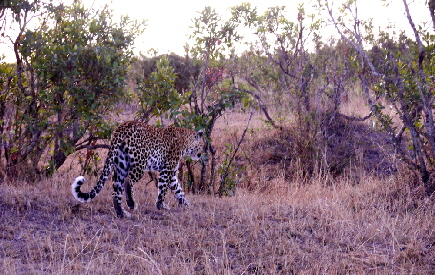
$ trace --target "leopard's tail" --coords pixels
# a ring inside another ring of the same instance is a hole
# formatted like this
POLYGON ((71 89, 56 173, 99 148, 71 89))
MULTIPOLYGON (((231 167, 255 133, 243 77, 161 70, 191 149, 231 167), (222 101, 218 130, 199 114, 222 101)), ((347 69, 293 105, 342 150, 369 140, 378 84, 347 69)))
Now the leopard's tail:
POLYGON ((71 186, 71 190, 73 195, 78 201, 83 202, 89 202, 94 198, 96 197, 103 187, 109 176, 112 169, 112 160, 110 152, 108 156, 107 156, 105 164, 102 172, 98 181, 94 187, 89 193, 85 193, 81 192, 80 188, 85 182, 85 178, 82 176, 77 177, 71 186))

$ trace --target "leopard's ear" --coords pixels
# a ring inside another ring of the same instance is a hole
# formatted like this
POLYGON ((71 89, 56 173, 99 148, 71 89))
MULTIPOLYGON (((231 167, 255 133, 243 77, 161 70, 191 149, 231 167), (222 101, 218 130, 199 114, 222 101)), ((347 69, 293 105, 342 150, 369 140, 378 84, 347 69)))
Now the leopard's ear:
POLYGON ((202 129, 197 132, 199 137, 202 137, 203 133, 203 129, 202 129))

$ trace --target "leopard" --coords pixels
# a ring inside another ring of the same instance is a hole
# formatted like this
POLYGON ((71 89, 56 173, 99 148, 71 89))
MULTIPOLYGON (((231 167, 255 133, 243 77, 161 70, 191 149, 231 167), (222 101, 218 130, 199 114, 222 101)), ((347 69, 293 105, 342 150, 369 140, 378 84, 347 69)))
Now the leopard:
POLYGON ((134 199, 134 186, 143 176, 145 172, 158 172, 158 180, 157 187, 158 191, 156 205, 158 210, 169 209, 164 200, 169 186, 180 206, 185 206, 189 205, 177 176, 180 163, 183 157, 189 158, 194 161, 200 160, 204 149, 203 131, 171 126, 163 127, 152 126, 140 121, 128 121, 119 125, 114 131, 111 138, 110 147, 103 169, 97 182, 91 191, 87 193, 81 191, 81 187, 85 182, 85 178, 81 176, 77 177, 71 186, 72 193, 75 199, 82 203, 89 202, 97 196, 104 186, 113 169, 113 205, 118 218, 131 217, 131 213, 125 210, 122 204, 122 200, 124 192, 127 205, 131 211, 137 209, 137 204, 134 199))

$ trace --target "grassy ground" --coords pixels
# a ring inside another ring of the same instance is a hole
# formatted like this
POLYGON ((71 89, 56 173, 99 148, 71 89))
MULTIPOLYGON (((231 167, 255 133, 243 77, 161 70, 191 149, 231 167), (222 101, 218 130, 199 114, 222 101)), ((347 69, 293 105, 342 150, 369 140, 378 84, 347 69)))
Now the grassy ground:
POLYGON ((188 195, 192 205, 188 208, 178 208, 170 197, 171 211, 157 211, 154 206, 156 189, 152 185, 138 187, 137 200, 141 204, 130 220, 117 219, 112 208, 109 188, 105 188, 93 202, 88 204, 77 204, 69 192, 69 184, 74 177, 60 175, 55 178, 32 184, 23 183, 3 184, 0 193, 1 230, 0 235, 0 269, 5 274, 435 274, 435 206, 433 198, 424 197, 418 189, 412 190, 392 179, 381 181, 369 178, 363 183, 356 185, 343 181, 336 184, 340 187, 323 186, 320 182, 307 185, 285 185, 278 179, 270 183, 276 186, 268 192, 262 193, 240 190, 235 197, 224 198, 196 195, 188 195))
MULTIPOLYGON (((298 177, 288 178, 284 167, 273 170, 252 164, 247 169, 249 176, 233 197, 218 198, 213 196, 186 194, 192 205, 187 208, 178 208, 169 192, 167 198, 171 211, 159 211, 155 209, 156 188, 145 179, 136 185, 136 200, 140 205, 132 214, 132 219, 117 219, 112 206, 110 181, 95 200, 88 204, 78 204, 70 193, 70 185, 78 173, 75 162, 68 164, 52 178, 36 182, 12 181, 0 183, 0 273, 5 274, 435 274, 435 198, 426 196, 420 184, 410 184, 408 175, 401 173, 382 179, 362 174, 356 183, 353 173, 332 179, 322 175, 307 182, 298 177)), ((241 115, 223 118, 215 138, 220 149, 238 135, 236 128, 243 128, 245 121, 241 115), (238 123, 240 127, 227 127, 238 123)), ((261 131, 251 131, 243 149, 245 153, 261 131)), ((82 189, 87 190, 96 182, 94 177, 82 189)), ((262 123, 253 123, 255 129, 262 123)))

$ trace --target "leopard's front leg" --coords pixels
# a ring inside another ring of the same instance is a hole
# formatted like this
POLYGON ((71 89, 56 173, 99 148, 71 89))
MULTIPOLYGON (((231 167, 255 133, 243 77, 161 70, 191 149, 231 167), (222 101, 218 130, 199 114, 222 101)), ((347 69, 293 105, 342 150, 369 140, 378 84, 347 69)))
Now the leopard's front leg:
POLYGON ((189 202, 186 200, 184 192, 183 193, 182 188, 177 176, 177 172, 174 172, 171 178, 169 185, 170 188, 174 194, 175 200, 176 198, 180 206, 181 205, 189 205, 189 202))
POLYGON ((187 205, 189 204, 185 197, 184 193, 178 180, 176 171, 166 171, 168 170, 160 172, 158 184, 158 196, 157 200, 156 205, 158 209, 168 209, 170 208, 164 203, 164 199, 168 188, 168 185, 174 193, 175 198, 177 199, 180 205, 187 205))

